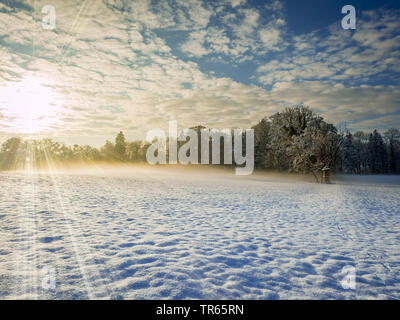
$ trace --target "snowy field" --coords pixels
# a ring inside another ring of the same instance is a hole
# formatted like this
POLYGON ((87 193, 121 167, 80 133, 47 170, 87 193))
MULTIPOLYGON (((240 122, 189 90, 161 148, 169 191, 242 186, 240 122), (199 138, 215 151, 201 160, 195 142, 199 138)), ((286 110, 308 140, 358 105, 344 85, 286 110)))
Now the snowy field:
POLYGON ((330 186, 266 175, 238 177, 230 173, 215 172, 169 171, 158 169, 133 169, 129 171, 114 170, 66 173, 0 173, 0 299, 282 299, 400 299, 400 177, 340 177, 330 186), (344 290, 341 284, 343 277, 342 268, 346 266, 354 266, 356 271, 356 290, 344 290))

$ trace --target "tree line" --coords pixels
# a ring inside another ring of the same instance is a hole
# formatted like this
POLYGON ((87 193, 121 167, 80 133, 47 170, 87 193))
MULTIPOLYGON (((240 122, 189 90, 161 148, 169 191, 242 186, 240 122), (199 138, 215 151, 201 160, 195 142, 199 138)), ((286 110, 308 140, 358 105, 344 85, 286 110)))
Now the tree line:
MULTIPOLYGON (((262 119, 254 127, 254 162, 256 169, 265 170, 275 170, 285 172, 312 173, 318 181, 322 168, 328 167, 336 172, 359 174, 400 174, 400 131, 396 129, 390 129, 382 134, 375 130, 369 133, 360 131, 354 133, 348 132, 339 132, 335 126, 327 122, 320 116, 307 107, 301 106, 296 106, 262 119)), ((134 163, 146 161, 146 153, 151 143, 147 141, 127 141, 123 132, 119 132, 114 141, 107 141, 102 147, 98 148, 87 145, 82 146, 75 144, 71 146, 50 139, 32 140, 24 140, 18 137, 11 138, 2 143, 0 151, 0 170, 10 170, 23 168, 26 164, 27 158, 36 169, 46 167, 50 159, 54 164, 69 162, 89 163, 96 162, 119 162, 134 163)), ((224 142, 223 137, 220 146, 220 155, 223 159, 224 142)), ((193 127, 199 133, 203 126, 193 127)), ((244 151, 246 146, 243 144, 244 151)))
POLYGON ((264 118, 254 127, 255 133, 255 167, 261 169, 269 169, 283 171, 319 174, 325 166, 336 172, 358 174, 400 174, 400 130, 392 128, 382 134, 375 130, 368 132, 358 131, 353 134, 349 131, 339 132, 335 126, 327 122, 308 108, 303 106, 296 106, 277 113, 268 118, 264 118))
POLYGON ((7 140, 1 145, 0 154, 0 170, 12 170, 24 168, 27 158, 34 168, 46 168, 50 160, 53 164, 71 163, 116 162, 142 162, 146 161, 146 151, 150 143, 138 141, 127 142, 123 133, 121 131, 116 137, 114 143, 108 140, 102 147, 98 148, 87 145, 81 145, 75 144, 71 146, 47 138, 39 140, 24 140, 19 137, 14 137, 7 140))

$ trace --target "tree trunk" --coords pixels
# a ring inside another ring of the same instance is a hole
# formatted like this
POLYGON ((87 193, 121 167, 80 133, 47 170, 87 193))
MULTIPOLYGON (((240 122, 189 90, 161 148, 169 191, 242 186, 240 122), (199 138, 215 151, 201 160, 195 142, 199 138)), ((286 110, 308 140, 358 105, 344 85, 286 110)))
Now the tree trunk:
POLYGON ((320 183, 318 177, 318 175, 314 172, 316 171, 312 171, 312 173, 314 177, 315 178, 317 183, 320 183))

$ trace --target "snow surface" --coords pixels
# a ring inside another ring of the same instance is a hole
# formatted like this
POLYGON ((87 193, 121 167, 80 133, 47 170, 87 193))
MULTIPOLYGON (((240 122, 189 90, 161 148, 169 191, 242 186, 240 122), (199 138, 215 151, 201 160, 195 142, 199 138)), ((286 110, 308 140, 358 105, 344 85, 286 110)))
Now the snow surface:
POLYGON ((148 169, 134 169, 127 171, 114 170, 68 173, 0 173, 0 298, 7 299, 237 299, 400 299, 400 177, 364 178, 363 183, 349 183, 350 177, 340 177, 334 184, 324 185, 267 175, 239 177, 230 173, 148 169), (342 289, 342 268, 348 265, 356 267, 356 290, 342 289), (42 285, 49 268, 54 268, 56 275, 56 287, 48 289, 42 285))

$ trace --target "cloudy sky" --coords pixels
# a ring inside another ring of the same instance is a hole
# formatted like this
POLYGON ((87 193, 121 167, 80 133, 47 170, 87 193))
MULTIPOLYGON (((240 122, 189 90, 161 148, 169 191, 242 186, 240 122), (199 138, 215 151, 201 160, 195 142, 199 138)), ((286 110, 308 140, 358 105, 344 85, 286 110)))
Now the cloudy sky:
POLYGON ((333 123, 342 124, 353 130, 377 128, 383 130, 400 125, 400 1, 272 0, 219 0, 211 1, 189 0, 44 0, 0 0, 0 140, 11 135, 38 134, 73 143, 100 145, 107 139, 111 139, 122 129, 130 140, 144 138, 147 130, 155 128, 167 129, 168 120, 177 120, 181 128, 201 124, 215 128, 236 127, 249 128, 259 120, 290 105, 304 103, 333 123), (347 4, 353 4, 357 11, 356 30, 343 30, 341 8, 347 4), (45 5, 52 5, 56 11, 55 29, 43 28, 42 19, 47 15, 41 11, 45 5))

